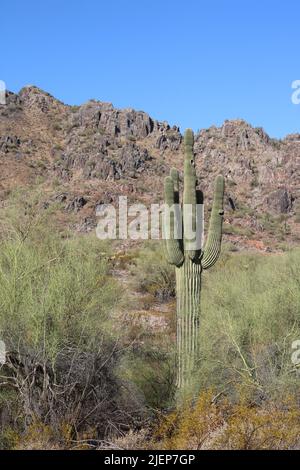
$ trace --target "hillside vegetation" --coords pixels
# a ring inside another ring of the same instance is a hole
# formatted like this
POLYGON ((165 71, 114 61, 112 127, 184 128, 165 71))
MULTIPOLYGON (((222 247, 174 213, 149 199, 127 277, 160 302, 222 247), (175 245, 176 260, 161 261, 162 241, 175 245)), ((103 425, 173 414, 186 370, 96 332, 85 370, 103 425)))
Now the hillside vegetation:
POLYGON ((204 278, 201 318, 201 357, 198 368, 199 398, 195 403, 185 403, 179 411, 173 409, 174 341, 175 335, 174 272, 164 260, 159 242, 146 243, 128 251, 125 256, 119 254, 118 242, 108 245, 99 241, 93 233, 75 236, 61 226, 53 208, 42 208, 39 195, 29 198, 27 193, 16 193, 0 211, 0 337, 7 346, 7 363, 1 367, 0 390, 0 447, 5 448, 190 448, 299 448, 299 370, 292 360, 292 342, 300 339, 300 250, 295 249, 279 254, 263 254, 233 251, 231 245, 225 245, 220 261, 204 278))

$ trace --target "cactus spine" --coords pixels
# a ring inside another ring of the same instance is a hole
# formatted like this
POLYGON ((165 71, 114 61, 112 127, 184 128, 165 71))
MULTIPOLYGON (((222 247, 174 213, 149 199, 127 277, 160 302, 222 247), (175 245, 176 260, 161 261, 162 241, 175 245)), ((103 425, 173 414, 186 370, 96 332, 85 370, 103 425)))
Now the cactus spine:
POLYGON ((221 247, 223 212, 224 180, 223 176, 217 176, 215 184, 215 190, 208 234, 206 243, 202 248, 203 214, 198 207, 203 208, 203 196, 201 191, 197 189, 197 183, 194 159, 194 134, 189 128, 185 133, 184 140, 184 150, 185 154, 184 167, 184 186, 182 206, 179 201, 179 174, 177 170, 172 168, 169 176, 166 177, 164 190, 166 207, 177 205, 180 210, 170 211, 170 217, 165 217, 163 228, 165 239, 166 256, 169 262, 175 266, 176 276, 177 311, 177 382, 178 396, 182 398, 193 393, 195 384, 197 363, 199 359, 199 339, 200 309, 201 275, 203 269, 207 269, 214 265, 218 258, 221 247), (198 245, 187 235, 191 226, 196 235, 198 245), (174 233, 174 227, 183 227, 183 236, 179 236, 174 233))

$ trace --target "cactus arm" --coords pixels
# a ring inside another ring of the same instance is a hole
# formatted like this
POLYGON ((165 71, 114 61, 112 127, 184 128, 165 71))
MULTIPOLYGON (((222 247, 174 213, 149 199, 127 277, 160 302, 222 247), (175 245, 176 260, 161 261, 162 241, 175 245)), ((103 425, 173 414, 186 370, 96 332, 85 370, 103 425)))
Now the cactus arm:
POLYGON ((174 186, 175 198, 175 203, 179 203, 179 173, 177 169, 175 168, 171 168, 170 173, 170 175, 173 181, 174 186))
POLYGON ((214 198, 209 228, 208 237, 203 250, 204 253, 202 257, 201 264, 203 269, 207 269, 213 266, 217 260, 219 256, 221 249, 222 228, 224 209, 223 211, 224 188, 224 180, 223 176, 219 175, 216 179, 215 183, 215 187, 214 198))
MULTIPOLYGON (((170 218, 166 212, 165 214, 163 228, 163 236, 165 239, 165 244, 167 255, 168 261, 172 264, 176 266, 180 266, 184 261, 184 257, 183 252, 181 248, 181 240, 174 237, 174 228, 180 226, 179 215, 177 211, 170 211, 170 218)), ((165 204, 170 208, 178 203, 176 193, 174 190, 174 179, 170 176, 165 177, 165 204)))
POLYGON ((192 129, 187 129, 184 138, 184 150, 185 154, 184 163, 184 182, 183 205, 183 224, 185 237, 184 242, 184 249, 191 261, 197 257, 197 251, 195 248, 195 240, 190 240, 191 232, 196 233, 196 206, 197 202, 196 193, 196 176, 193 147, 194 143, 194 137, 192 129))

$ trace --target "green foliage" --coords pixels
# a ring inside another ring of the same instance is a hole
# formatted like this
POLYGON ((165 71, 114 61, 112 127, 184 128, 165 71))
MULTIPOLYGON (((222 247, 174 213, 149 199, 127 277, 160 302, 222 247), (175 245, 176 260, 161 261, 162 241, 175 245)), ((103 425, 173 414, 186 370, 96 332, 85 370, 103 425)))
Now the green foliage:
MULTIPOLYGON (((250 391, 254 400, 260 404, 262 400, 283 397, 287 392, 295 397, 299 384, 299 375, 291 360, 292 351, 292 342, 300 338, 300 273, 299 269, 300 257, 300 249, 293 249, 281 254, 259 254, 240 252, 233 252, 230 245, 224 244, 218 264, 203 275, 203 289, 201 299, 201 327, 199 331, 199 360, 197 364, 198 388, 206 389, 212 387, 216 388, 216 393, 223 392, 233 398, 239 394, 239 387, 244 387, 250 391)), ((161 263, 160 256, 152 258, 151 272, 156 273, 161 263)))
POLYGON ((255 397, 259 400, 277 395, 283 395, 288 391, 293 394, 299 386, 299 378, 291 361, 292 342, 300 337, 300 274, 299 270, 300 250, 294 250, 281 255, 235 254, 222 257, 217 267, 205 277, 202 302, 202 326, 200 332, 200 347, 199 376, 202 386, 216 386, 218 390, 233 393, 237 384, 242 383, 251 389, 255 397))
POLYGON ((24 233, 11 232, 10 239, 2 240, 0 246, 0 336, 15 346, 20 343, 32 348, 42 348, 54 359, 58 350, 68 345, 81 343, 87 345, 94 345, 103 327, 103 322, 109 321, 109 316, 121 299, 121 292, 108 273, 107 261, 99 256, 99 241, 87 238, 61 240, 59 236, 49 232, 47 228, 35 225, 24 233))
POLYGON ((168 450, 179 450, 183 449, 190 450, 213 449, 238 450, 297 449, 300 442, 300 411, 296 401, 288 398, 281 402, 268 403, 264 408, 257 407, 249 401, 246 393, 242 396, 240 401, 232 403, 219 397, 209 390, 201 393, 195 403, 186 403, 181 407, 163 417, 148 448, 168 450))
POLYGON ((166 300, 175 296, 175 275, 174 270, 166 260, 164 256, 162 247, 151 241, 144 244, 143 247, 138 254, 131 269, 133 275, 135 280, 135 286, 143 292, 146 292, 161 300, 166 300))
POLYGON ((247 216, 254 216, 256 215, 256 211, 250 207, 247 206, 240 203, 239 203, 237 208, 233 211, 232 211, 231 215, 235 218, 243 218, 247 216))
POLYGON ((166 341, 165 338, 161 337, 159 346, 153 344, 152 338, 143 338, 143 344, 126 356, 122 362, 120 369, 120 373, 124 379, 128 380, 129 384, 133 382, 142 395, 148 407, 157 410, 168 408, 174 394, 174 356, 171 343, 166 341))
POLYGON ((258 216, 261 227, 270 234, 274 235, 283 240, 285 239, 286 235, 290 234, 290 227, 287 222, 287 216, 284 214, 277 216, 275 216, 269 213, 265 213, 258 216))
POLYGON ((253 236, 253 231, 247 227, 243 227, 235 225, 229 224, 224 224, 223 227, 223 233, 226 234, 236 235, 240 236, 244 236, 250 238, 253 236))
MULTIPOLYGON (((93 429, 94 437, 103 436, 110 431, 108 422, 116 431, 125 418, 130 420, 130 416, 139 413, 140 407, 132 388, 130 393, 124 388, 117 374, 118 363, 126 350, 126 324, 120 321, 126 305, 126 298, 120 285, 110 274, 109 253, 107 246, 94 237, 88 236, 73 237, 65 233, 58 233, 51 212, 43 209, 37 200, 19 199, 1 213, 0 266, 0 337, 5 343, 8 351, 6 363, 2 371, 4 386, 0 381, 0 410, 1 412, 5 389, 17 390, 18 414, 22 419, 16 431, 25 431, 28 424, 37 421, 58 429, 62 421, 72 428, 73 438, 84 429, 93 429)), ((8 419, 15 422, 13 406, 15 396, 6 400, 8 404, 5 408, 11 410, 8 419)), ((9 442, 8 436, 0 433, 0 441, 9 442)))

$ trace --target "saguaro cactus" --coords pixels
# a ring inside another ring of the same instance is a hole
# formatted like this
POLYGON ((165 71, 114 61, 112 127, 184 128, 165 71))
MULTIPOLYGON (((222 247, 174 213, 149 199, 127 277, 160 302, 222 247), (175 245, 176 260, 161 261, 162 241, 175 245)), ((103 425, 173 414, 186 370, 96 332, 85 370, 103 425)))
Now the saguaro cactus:
POLYGON ((182 202, 180 205, 179 190, 179 174, 177 170, 172 168, 169 175, 165 179, 165 201, 166 207, 178 208, 170 211, 164 219, 163 229, 165 236, 166 255, 169 262, 176 268, 177 320, 177 381, 178 395, 181 396, 193 393, 195 381, 197 374, 197 366, 199 346, 200 308, 201 274, 203 269, 208 269, 215 264, 219 256, 221 245, 223 213, 224 180, 223 176, 217 176, 215 184, 215 190, 208 234, 206 243, 202 247, 203 217, 203 193, 196 188, 197 184, 193 149, 194 143, 194 136, 192 130, 188 129, 185 133, 184 140, 185 157, 184 164, 184 188, 182 202), (191 232, 191 227, 196 235, 193 240, 186 235, 191 232), (179 233, 182 226, 182 235, 179 233))

